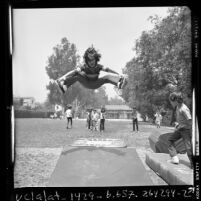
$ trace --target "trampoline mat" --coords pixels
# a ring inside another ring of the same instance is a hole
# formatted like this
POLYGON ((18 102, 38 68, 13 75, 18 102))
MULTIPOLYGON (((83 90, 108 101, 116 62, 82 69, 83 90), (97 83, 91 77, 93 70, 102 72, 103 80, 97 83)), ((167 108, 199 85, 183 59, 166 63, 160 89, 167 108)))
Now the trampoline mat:
POLYGON ((63 151, 53 172, 49 181, 48 187, 86 187, 109 186, 134 186, 153 185, 153 184, 135 149, 110 148, 100 147, 70 147, 68 146, 63 149, 63 151))

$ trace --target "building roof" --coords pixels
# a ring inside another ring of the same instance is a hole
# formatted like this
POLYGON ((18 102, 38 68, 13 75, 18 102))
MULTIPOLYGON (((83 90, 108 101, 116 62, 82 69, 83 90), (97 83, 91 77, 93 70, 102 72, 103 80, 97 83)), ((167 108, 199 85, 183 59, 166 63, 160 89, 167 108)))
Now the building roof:
POLYGON ((32 97, 26 97, 14 96, 13 99, 18 99, 16 100, 21 99, 33 99, 34 100, 36 98, 32 97))
POLYGON ((129 106, 125 105, 105 105, 105 109, 108 110, 130 110, 128 111, 132 110, 129 106))
POLYGON ((22 97, 22 99, 30 99, 35 100, 35 98, 33 97, 22 97))

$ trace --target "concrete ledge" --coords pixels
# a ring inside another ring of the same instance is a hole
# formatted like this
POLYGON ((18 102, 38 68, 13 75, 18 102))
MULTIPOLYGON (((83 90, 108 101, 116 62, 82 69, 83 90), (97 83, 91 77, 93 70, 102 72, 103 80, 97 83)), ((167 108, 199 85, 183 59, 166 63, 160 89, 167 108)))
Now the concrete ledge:
POLYGON ((179 154, 178 156, 180 160, 180 164, 176 165, 169 162, 167 161, 171 159, 170 158, 169 154, 161 153, 146 153, 146 164, 170 185, 193 185, 193 171, 194 170, 190 169, 190 163, 186 154, 179 154))

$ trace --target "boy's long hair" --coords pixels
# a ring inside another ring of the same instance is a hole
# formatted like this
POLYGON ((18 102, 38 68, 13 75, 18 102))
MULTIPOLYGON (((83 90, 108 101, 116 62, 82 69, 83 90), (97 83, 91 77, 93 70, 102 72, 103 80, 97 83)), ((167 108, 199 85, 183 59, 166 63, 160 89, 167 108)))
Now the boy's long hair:
POLYGON ((173 102, 177 101, 179 103, 183 103, 183 97, 181 92, 174 92, 170 94, 169 99, 170 100, 173 102))
POLYGON ((100 60, 101 56, 102 55, 98 53, 93 46, 91 47, 89 47, 85 52, 83 57, 86 64, 90 59, 89 60, 89 56, 93 56, 95 58, 96 62, 96 63, 100 60))

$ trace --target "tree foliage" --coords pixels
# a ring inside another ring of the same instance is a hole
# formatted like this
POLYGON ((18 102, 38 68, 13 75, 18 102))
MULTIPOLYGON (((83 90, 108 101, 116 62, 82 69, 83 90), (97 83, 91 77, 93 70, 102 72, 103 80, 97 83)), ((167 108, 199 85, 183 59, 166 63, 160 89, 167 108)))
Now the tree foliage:
POLYGON ((116 96, 117 97, 111 97, 108 102, 108 105, 123 105, 126 103, 124 101, 116 96))
POLYGON ((124 73, 128 75, 129 82, 123 95, 125 100, 129 103, 130 106, 135 106, 143 112, 151 116, 156 108, 169 108, 168 97, 170 92, 178 90, 184 93, 190 107, 191 103, 191 84, 192 82, 191 77, 192 71, 191 54, 191 25, 190 10, 186 7, 175 7, 170 9, 169 10, 169 15, 165 18, 162 19, 157 16, 152 16, 148 19, 154 24, 154 28, 150 31, 142 32, 141 37, 136 41, 134 49, 136 54, 131 61, 128 62, 124 69, 124 73))
MULTIPOLYGON (((70 71, 76 68, 77 65, 79 61, 79 56, 77 53, 76 46, 68 41, 67 38, 62 38, 61 43, 53 47, 53 53, 48 59, 47 65, 46 67, 46 71, 49 78, 55 80, 70 71)), ((76 91, 80 91, 80 89, 78 86, 74 86, 68 90, 68 93, 64 95, 61 94, 55 84, 50 82, 47 88, 49 90, 48 99, 51 104, 55 104, 57 103, 62 104, 66 104, 71 103, 74 98, 76 97, 77 93, 74 92, 76 91)))

